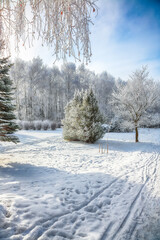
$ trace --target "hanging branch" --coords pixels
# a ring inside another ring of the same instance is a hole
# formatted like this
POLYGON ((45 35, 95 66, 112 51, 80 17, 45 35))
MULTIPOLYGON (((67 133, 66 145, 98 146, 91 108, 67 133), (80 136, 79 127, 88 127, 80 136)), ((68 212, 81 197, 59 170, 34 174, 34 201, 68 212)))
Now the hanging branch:
POLYGON ((76 59, 80 60, 84 59, 86 63, 90 62, 91 55, 92 55, 91 51, 90 34, 89 25, 93 24, 91 20, 91 14, 97 12, 96 0, 0 0, 0 40, 4 39, 6 50, 10 50, 10 39, 13 34, 15 41, 15 46, 16 50, 19 50, 20 44, 24 46, 28 43, 33 45, 34 39, 41 39, 43 44, 53 47, 53 54, 56 58, 56 60, 62 59, 66 59, 67 56, 72 56, 76 59))

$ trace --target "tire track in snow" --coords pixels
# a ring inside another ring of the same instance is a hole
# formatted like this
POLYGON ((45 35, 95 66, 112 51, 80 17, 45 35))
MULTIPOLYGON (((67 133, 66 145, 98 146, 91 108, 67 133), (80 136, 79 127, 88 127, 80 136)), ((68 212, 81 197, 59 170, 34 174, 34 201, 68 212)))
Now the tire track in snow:
POLYGON ((147 177, 146 181, 139 190, 135 197, 130 205, 129 209, 126 215, 116 231, 111 238, 111 240, 115 239, 115 236, 116 238, 118 234, 120 234, 125 224, 127 223, 128 219, 130 216, 137 201, 141 193, 149 179, 147 177))
MULTIPOLYGON (((55 222, 59 221, 60 219, 61 218, 74 213, 79 211, 85 208, 86 207, 101 194, 107 189, 111 186, 117 181, 120 179, 117 178, 112 181, 106 186, 99 191, 94 194, 89 200, 84 202, 80 205, 74 208, 74 210, 70 211, 66 211, 66 212, 62 214, 58 214, 54 216, 48 219, 42 220, 40 224, 43 225, 41 224, 46 224, 48 221, 47 228, 47 229, 52 226, 55 222), (53 217, 54 217, 54 221, 53 218, 53 217)), ((38 225, 36 224, 39 224, 39 221, 38 221, 33 225, 35 226, 33 226, 28 229, 27 228, 27 233, 23 235, 26 235, 31 231, 38 225)), ((42 235, 39 236, 41 236, 45 233, 46 229, 44 228, 42 235)))
MULTIPOLYGON (((135 222, 133 223, 132 217, 134 214, 136 210, 136 206, 135 208, 137 201, 138 201, 143 190, 149 181, 152 176, 149 177, 148 175, 148 171, 150 166, 153 162, 155 159, 154 175, 156 171, 155 170, 157 165, 157 161, 159 157, 159 153, 155 158, 155 152, 149 159, 144 167, 145 171, 146 179, 142 186, 139 190, 135 197, 130 205, 129 209, 126 215, 123 219, 121 223, 114 234, 113 235, 110 239, 113 240, 116 238, 118 240, 119 240, 122 235, 123 230, 125 226, 129 221, 131 226, 133 224, 132 228, 130 230, 129 236, 127 236, 127 239, 132 239, 129 237, 131 237, 136 227, 137 223, 135 222)), ((144 207, 144 204, 140 205, 139 203, 138 208, 141 206, 141 210, 139 216, 141 215, 144 207)), ((142 176, 142 179, 144 179, 144 176, 142 176)), ((144 175, 143 171, 142 174, 144 175)), ((147 198, 146 199, 147 201, 147 198)))
POLYGON ((112 220, 108 225, 102 236, 101 235, 101 240, 106 240, 108 236, 108 234, 112 227, 114 223, 113 222, 112 220))
MULTIPOLYGON (((136 217, 135 219, 135 223, 134 225, 130 227, 130 230, 128 236, 129 234, 129 238, 127 239, 134 239, 134 234, 136 230, 137 226, 137 220, 141 217, 144 207, 144 205, 140 212, 136 217)), ((159 152, 157 156, 156 156, 154 169, 152 174, 149 180, 152 182, 152 187, 151 189, 155 188, 154 187, 153 184, 155 183, 157 174, 157 170, 158 162, 160 155, 160 154, 159 152)), ((145 196, 145 204, 147 200, 148 202, 151 194, 149 191, 146 197, 146 193, 145 196)), ((150 163, 149 166, 151 165, 150 163)))
MULTIPOLYGON (((78 206, 76 207, 71 211, 66 211, 66 212, 62 214, 58 214, 56 215, 47 219, 44 219, 40 224, 37 220, 36 224, 28 229, 26 234, 27 236, 28 232, 32 231, 37 225, 38 224, 42 225, 48 223, 46 229, 44 226, 43 231, 40 232, 43 234, 39 235, 42 237, 46 230, 51 227, 54 223, 58 222, 61 218, 66 217, 66 216, 77 212, 82 210, 86 207, 93 201, 101 195, 104 191, 108 189, 114 184, 121 178, 130 174, 146 166, 146 161, 145 164, 142 165, 126 173, 120 175, 109 183, 108 185, 104 187, 99 191, 94 194, 90 199, 84 202, 78 206), (54 217, 54 220, 53 218, 54 217)), ((105 239, 104 237, 109 233, 106 233, 110 230, 113 225, 113 222, 112 224, 107 231, 107 229, 106 228, 104 235, 105 236, 101 239, 105 239)))
MULTIPOLYGON (((26 236, 27 236, 30 231, 34 230, 34 227, 35 229, 38 223, 39 226, 43 226, 41 225, 44 224, 48 222, 47 229, 53 225, 54 223, 59 221, 59 219, 71 214, 75 212, 77 212, 81 210, 87 206, 93 201, 100 196, 103 192, 109 188, 119 180, 119 178, 129 175, 129 174, 138 170, 145 167, 146 165, 146 162, 144 164, 121 175, 117 176, 117 178, 110 182, 107 186, 103 187, 100 191, 96 192, 90 199, 84 202, 78 206, 76 207, 71 211, 69 210, 63 213, 64 214, 59 214, 49 218, 50 219, 44 219, 41 221, 37 221, 37 223, 36 224, 27 230, 27 232, 23 235, 26 236)), ((53 143, 57 141, 57 137, 54 142, 53 139, 54 141, 53 137, 52 137, 47 138, 38 140, 34 142, 35 144, 40 143, 42 142, 51 140, 52 142, 53 143)), ((112 224, 110 223, 105 232, 102 239, 105 239, 111 229, 113 225, 113 222, 112 224)), ((22 147, 26 145, 32 145, 34 141, 30 142, 32 141, 23 144, 17 147, 22 147)), ((45 227, 42 227, 42 230, 39 236, 40 238, 46 230, 46 228, 45 227)), ((148 160, 147 160, 148 163, 150 161, 148 160)), ((125 223, 121 225, 125 225, 125 223)), ((153 157, 152 155, 151 157, 153 157)), ((140 193, 139 194, 140 196, 140 193)), ((138 199, 138 196, 137 197, 138 199)))
MULTIPOLYGON (((142 175, 142 182, 144 182, 142 186, 139 190, 132 202, 129 208, 129 210, 126 215, 123 219, 123 220, 116 231, 111 238, 111 239, 115 239, 115 238, 118 234, 123 228, 129 218, 131 214, 132 210, 136 204, 136 203, 144 188, 149 180, 148 174, 148 170, 150 166, 150 165, 154 163, 153 161, 156 160, 153 174, 155 173, 157 164, 158 158, 160 154, 158 153, 158 156, 155 156, 155 154, 157 154, 156 150, 143 165, 134 169, 126 174, 127 175, 131 174, 130 173, 142 168, 143 168, 142 175), (145 177, 145 181, 144 179, 145 177)), ((102 236, 100 239, 100 240, 104 240, 106 239, 108 240, 108 238, 106 238, 108 235, 110 230, 113 225, 112 223, 112 225, 109 229, 107 225, 107 227, 102 236)), ((132 228, 131 232, 132 234, 136 227, 136 222, 135 222, 132 227, 132 228)), ((142 214, 143 208, 145 206, 141 206, 141 210, 139 216, 142 214)), ((142 157, 144 160, 143 156, 142 154, 142 157)), ((118 240, 120 239, 118 238, 117 238, 118 240)), ((145 153, 144 151, 143 154, 145 153)), ((131 238, 126 238, 129 239, 131 238)))

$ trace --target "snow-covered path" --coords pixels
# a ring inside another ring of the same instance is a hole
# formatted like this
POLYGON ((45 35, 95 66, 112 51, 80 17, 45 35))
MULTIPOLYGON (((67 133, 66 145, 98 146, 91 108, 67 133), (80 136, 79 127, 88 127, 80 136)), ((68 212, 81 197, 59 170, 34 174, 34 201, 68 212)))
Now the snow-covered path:
POLYGON ((156 236, 158 228, 160 212, 160 130, 150 129, 142 130, 141 129, 140 139, 143 143, 134 144, 134 133, 108 133, 103 139, 94 144, 87 144, 76 142, 68 142, 63 140, 61 130, 50 132, 21 131, 17 133, 21 140, 21 144, 4 143, 0 145, 0 239, 9 240, 9 239, 40 240, 54 239, 59 240, 65 239, 104 240, 119 240, 123 239, 130 240, 152 240, 151 236, 156 236), (109 145, 109 153, 99 154, 99 142, 106 147, 107 138, 109 145), (150 223, 150 218, 154 226, 154 230, 150 223))

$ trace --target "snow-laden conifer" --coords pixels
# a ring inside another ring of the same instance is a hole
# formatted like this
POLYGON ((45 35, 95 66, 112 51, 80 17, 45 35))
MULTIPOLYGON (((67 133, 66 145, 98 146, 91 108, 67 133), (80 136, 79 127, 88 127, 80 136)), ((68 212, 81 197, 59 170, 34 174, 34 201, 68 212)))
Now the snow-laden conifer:
POLYGON ((13 135, 12 134, 18 129, 18 125, 13 121, 16 119, 14 113, 15 106, 12 104, 12 82, 9 76, 9 70, 11 66, 12 65, 8 63, 8 58, 3 58, 1 59, 0 60, 0 141, 11 141, 16 143, 19 141, 17 137, 13 135))
POLYGON ((77 134, 77 125, 79 121, 80 114, 80 110, 82 103, 82 93, 78 92, 80 91, 75 91, 75 93, 73 99, 69 102, 65 108, 65 118, 62 122, 64 126, 63 127, 63 133, 64 139, 69 140, 75 140, 73 141, 79 140, 77 134))
POLYGON ((102 115, 100 112, 97 101, 92 90, 92 89, 80 92, 76 92, 74 98, 70 101, 66 107, 65 112, 65 118, 63 121, 63 126, 64 124, 63 131, 64 139, 71 140, 78 140, 90 143, 93 143, 104 135, 104 130, 102 126, 102 124, 104 120, 102 115))

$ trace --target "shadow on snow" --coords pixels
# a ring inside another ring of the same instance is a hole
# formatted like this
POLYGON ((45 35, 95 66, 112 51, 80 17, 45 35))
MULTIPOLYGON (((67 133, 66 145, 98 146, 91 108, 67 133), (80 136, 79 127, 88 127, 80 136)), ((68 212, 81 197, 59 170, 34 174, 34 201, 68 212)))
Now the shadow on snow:
MULTIPOLYGON (((41 235, 43 239, 58 237, 61 239, 89 239, 87 237, 90 232, 97 234, 97 240, 114 239, 139 240, 156 240, 160 239, 160 222, 157 217, 160 213, 160 209, 156 212, 157 216, 155 216, 155 212, 160 200, 159 198, 152 198, 150 193, 147 189, 147 184, 150 179, 146 179, 142 185, 128 180, 129 173, 116 177, 106 174, 96 172, 83 174, 73 174, 50 167, 36 166, 29 164, 11 163, 5 167, 0 167, 0 192, 1 196, 0 205, 0 215, 1 219, 0 228, 0 239, 10 239, 19 236, 23 237, 18 239, 22 239, 29 235, 29 239, 38 239, 41 235), (27 228, 19 230, 20 219, 31 221, 33 208, 30 208, 33 203, 33 207, 40 203, 40 210, 44 211, 44 215, 37 210, 37 220, 27 228), (8 196, 11 202, 14 200, 14 205, 15 213, 9 212, 7 205, 8 196), (45 204, 49 207, 49 212, 41 207, 43 202, 42 199, 46 200, 45 204), (24 214, 25 207, 28 207, 30 214, 24 214), (55 209, 51 206, 59 199, 55 209), (96 228, 101 229, 98 236, 96 228), (20 201, 18 197, 24 197, 20 201), (21 213, 19 210, 21 207, 21 213), (57 223, 61 223, 59 226, 57 223)), ((118 142, 112 141, 113 150, 117 146, 118 142)), ((122 144, 118 147, 123 149, 122 144)), ((130 147, 130 143, 123 143, 129 145, 130 147)), ((149 145, 145 143, 145 147, 149 145)))

